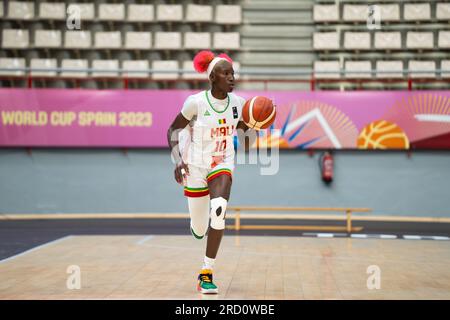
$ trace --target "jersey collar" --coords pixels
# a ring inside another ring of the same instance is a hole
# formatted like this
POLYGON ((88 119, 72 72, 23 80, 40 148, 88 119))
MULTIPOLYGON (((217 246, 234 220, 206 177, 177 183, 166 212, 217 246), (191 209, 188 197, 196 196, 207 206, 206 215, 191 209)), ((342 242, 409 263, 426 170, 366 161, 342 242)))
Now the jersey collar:
POLYGON ((215 112, 220 114, 221 113, 225 112, 228 108, 229 107, 230 99, 229 95, 227 93, 227 103, 226 107, 223 111, 219 111, 215 109, 209 99, 208 94, 208 90, 205 90, 205 94, 207 101, 209 105, 215 112))

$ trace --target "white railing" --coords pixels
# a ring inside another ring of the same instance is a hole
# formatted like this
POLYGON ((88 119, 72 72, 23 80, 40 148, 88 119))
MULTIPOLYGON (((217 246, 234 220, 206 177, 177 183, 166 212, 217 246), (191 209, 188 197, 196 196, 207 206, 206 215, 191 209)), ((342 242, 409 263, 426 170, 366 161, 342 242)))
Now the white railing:
MULTIPOLYGON (((347 75, 369 74, 374 75, 387 74, 395 74, 402 73, 403 76, 408 76, 412 74, 427 74, 432 73, 437 75, 448 74, 450 77, 450 69, 412 70, 407 69, 399 70, 383 70, 351 71, 343 69, 330 71, 322 71, 306 70, 302 71, 296 70, 256 70, 248 71, 244 69, 235 73, 240 76, 263 75, 269 76, 274 75, 289 75, 308 76, 308 78, 314 75, 323 74, 339 74, 340 76, 347 75)), ((152 69, 132 70, 120 68, 116 69, 78 68, 80 69, 65 68, 46 68, 14 67, 10 68, 0 67, 0 72, 23 72, 27 73, 40 72, 73 72, 98 73, 139 74, 145 73, 150 74, 158 73, 161 74, 173 74, 175 73, 179 75, 188 74, 198 74, 195 71, 180 69, 169 70, 165 69, 152 69)))

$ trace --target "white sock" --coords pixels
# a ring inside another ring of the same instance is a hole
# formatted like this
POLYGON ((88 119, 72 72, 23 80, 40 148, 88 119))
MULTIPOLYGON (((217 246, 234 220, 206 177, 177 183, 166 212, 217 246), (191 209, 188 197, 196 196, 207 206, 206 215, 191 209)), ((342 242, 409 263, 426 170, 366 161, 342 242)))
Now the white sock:
POLYGON ((206 256, 205 255, 203 264, 202 269, 207 269, 212 270, 214 265, 215 259, 210 258, 206 256))

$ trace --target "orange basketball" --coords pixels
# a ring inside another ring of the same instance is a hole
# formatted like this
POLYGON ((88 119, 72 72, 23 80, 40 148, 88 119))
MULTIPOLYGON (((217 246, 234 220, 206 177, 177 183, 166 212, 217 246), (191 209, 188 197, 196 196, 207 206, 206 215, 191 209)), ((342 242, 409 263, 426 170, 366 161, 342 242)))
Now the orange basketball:
POLYGON ((371 123, 364 127, 359 136, 357 140, 357 145, 359 149, 409 149, 409 140, 407 136, 403 130, 397 124, 383 120, 379 120, 371 123))
POLYGON ((242 114, 243 120, 248 127, 256 130, 265 129, 271 126, 275 119, 276 113, 276 109, 271 100, 265 97, 261 96, 256 96, 246 101, 243 108, 242 114))

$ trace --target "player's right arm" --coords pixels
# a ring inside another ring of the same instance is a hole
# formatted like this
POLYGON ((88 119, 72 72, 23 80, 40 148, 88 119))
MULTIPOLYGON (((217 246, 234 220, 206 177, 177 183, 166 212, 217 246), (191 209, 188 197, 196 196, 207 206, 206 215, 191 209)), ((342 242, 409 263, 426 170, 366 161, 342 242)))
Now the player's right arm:
POLYGON ((170 126, 167 133, 167 137, 170 150, 172 156, 175 162, 176 166, 174 172, 175 180, 182 185, 183 179, 182 169, 185 170, 186 174, 189 174, 189 170, 187 165, 183 162, 181 154, 179 148, 179 132, 183 129, 188 125, 190 121, 185 118, 181 112, 180 112, 174 120, 170 126))
POLYGON ((196 114, 197 110, 194 100, 190 96, 185 102, 181 111, 176 117, 170 126, 167 133, 168 144, 170 149, 171 154, 176 164, 174 172, 174 176, 177 183, 182 184, 183 182, 183 170, 187 174, 189 174, 189 170, 187 164, 184 163, 182 157, 179 147, 179 132, 187 126, 192 118, 196 114))

